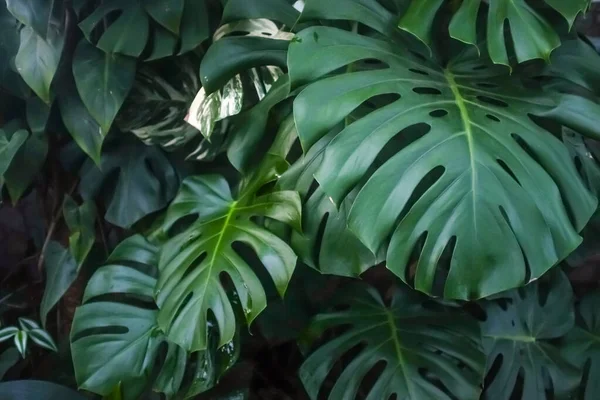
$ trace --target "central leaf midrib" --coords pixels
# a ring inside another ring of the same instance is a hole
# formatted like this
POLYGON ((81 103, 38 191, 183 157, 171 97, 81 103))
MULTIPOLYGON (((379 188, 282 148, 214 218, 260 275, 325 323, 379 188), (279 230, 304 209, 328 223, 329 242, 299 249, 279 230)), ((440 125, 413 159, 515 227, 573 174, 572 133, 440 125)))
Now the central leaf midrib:
POLYGON ((466 104, 467 102, 462 95, 454 77, 451 71, 445 69, 444 75, 454 96, 455 102, 459 110, 464 130, 467 140, 470 160, 471 174, 471 184, 472 202, 473 214, 475 233, 477 233, 476 189, 476 185, 477 177, 475 155, 475 145, 473 136, 472 123, 470 115, 466 104))
POLYGON ((396 354, 398 358, 398 364, 402 370, 402 375, 404 379, 407 390, 410 398, 414 398, 412 397, 413 391, 411 386, 410 381, 407 376, 406 367, 402 353, 402 349, 399 341, 397 335, 398 328, 396 326, 393 313, 386 310, 387 322, 390 328, 392 341, 393 341, 396 354))

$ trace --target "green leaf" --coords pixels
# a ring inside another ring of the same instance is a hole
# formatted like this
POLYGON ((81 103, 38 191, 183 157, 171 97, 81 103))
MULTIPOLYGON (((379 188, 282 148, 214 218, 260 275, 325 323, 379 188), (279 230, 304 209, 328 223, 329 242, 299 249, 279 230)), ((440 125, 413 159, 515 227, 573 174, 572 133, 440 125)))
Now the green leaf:
POLYGON ((43 327, 45 327, 47 316, 50 311, 58 302, 63 296, 77 277, 78 269, 77 263, 68 249, 62 247, 60 243, 54 241, 50 241, 46 250, 44 261, 44 265, 46 272, 46 283, 43 297, 40 306, 40 315, 43 327))
POLYGON ((6 134, 3 130, 0 130, 0 176, 4 175, 9 167, 13 159, 20 148, 26 140, 28 136, 27 130, 20 129, 14 133, 8 138, 6 134))
POLYGON ((28 332, 31 330, 40 329, 40 328, 39 324, 35 321, 31 319, 27 318, 19 317, 18 322, 19 320, 19 326, 20 326, 22 331, 23 330, 28 332))
POLYGON ((145 216, 166 206, 176 193, 179 181, 176 171, 164 154, 159 148, 147 146, 132 138, 123 138, 110 148, 106 149, 101 156, 99 167, 89 160, 85 163, 80 172, 81 182, 79 188, 80 193, 85 200, 90 201, 100 194, 107 200, 107 208, 105 218, 108 222, 123 228, 128 228, 145 216))
POLYGON ((209 94, 221 88, 234 76, 238 73, 252 68, 266 65, 284 67, 286 66, 287 50, 290 42, 286 40, 277 40, 261 37, 248 36, 244 37, 233 36, 222 38, 211 45, 202 61, 200 69, 200 75, 203 87, 209 94))
POLYGON ((41 329, 35 329, 27 332, 32 341, 41 347, 53 351, 57 353, 58 349, 54 341, 50 335, 45 330, 41 329))
POLYGON ((7 10, 5 2, 0 2, 0 86, 10 94, 22 98, 26 98, 30 89, 17 72, 14 63, 14 58, 18 51, 20 40, 19 28, 20 24, 18 20, 7 10))
POLYGON ((156 299, 160 309, 158 318, 159 326, 171 340, 190 352, 207 349, 207 314, 212 310, 219 329, 219 347, 233 339, 236 327, 234 311, 221 280, 223 273, 231 279, 249 325, 266 306, 266 297, 262 284, 251 268, 233 244, 240 243, 251 248, 271 277, 279 293, 283 296, 295 267, 296 257, 286 243, 253 221, 253 217, 265 217, 277 220, 299 229, 301 208, 299 194, 289 191, 275 191, 260 195, 256 191, 275 178, 276 170, 266 168, 263 174, 259 173, 241 184, 236 193, 232 193, 228 183, 222 176, 212 175, 190 177, 183 181, 180 191, 168 209, 165 224, 166 231, 184 217, 196 216, 197 220, 163 245, 159 264, 160 276, 156 291, 156 299))
POLYGON ((184 8, 184 0, 144 0, 144 6, 146 10, 154 20, 177 35, 180 29, 180 25, 184 8))
POLYGON ((208 11, 205 0, 169 0, 165 1, 149 0, 130 2, 124 2, 120 0, 109 0, 101 3, 89 16, 78 24, 87 40, 93 43, 92 39, 100 26, 104 26, 96 46, 108 53, 118 53, 139 58, 147 47, 151 47, 147 60, 173 56, 179 42, 179 54, 183 54, 195 48, 202 42, 209 37, 208 11), (115 12, 119 13, 117 18, 109 18, 115 12), (160 25, 151 24, 151 18, 157 21, 160 25))
POLYGON ((9 326, 11 327, 7 327, 0 329, 0 342, 3 342, 11 338, 19 332, 19 329, 15 327, 9 326))
POLYGON ((563 355, 570 361, 579 368, 584 371, 576 398, 583 400, 592 400, 600 397, 600 381, 596 378, 600 372, 600 318, 598 318, 598 306, 600 303, 600 293, 596 291, 587 295, 577 304, 576 311, 577 318, 575 327, 570 331, 566 337, 566 342, 562 349, 563 355))
POLYGON ((546 398, 544 391, 554 390, 554 398, 563 398, 577 386, 580 374, 578 369, 560 354, 560 348, 556 345, 557 341, 569 332, 574 325, 573 294, 569 281, 560 270, 556 270, 535 283, 523 288, 498 295, 498 300, 487 301, 482 304, 486 313, 486 320, 482 324, 483 343, 487 356, 487 369, 486 386, 483 399, 512 399, 513 388, 518 385, 519 375, 523 380, 523 386, 520 398, 524 400, 546 398))
POLYGON ((136 68, 136 63, 134 59, 116 54, 106 53, 89 44, 86 40, 81 40, 76 49, 73 60, 73 74, 77 88, 83 102, 90 113, 99 124, 102 129, 102 134, 106 135, 110 129, 113 121, 134 83, 136 68))
POLYGON ((12 162, 5 175, 7 188, 13 203, 16 203, 39 175, 41 169, 46 161, 49 145, 45 130, 50 113, 50 107, 37 97, 30 97, 26 103, 26 113, 27 121, 31 133, 23 145, 16 154, 12 162))
POLYGON ((107 16, 111 13, 118 11, 119 13, 118 17, 108 24, 96 45, 101 49, 107 53, 119 53, 134 57, 139 57, 146 46, 149 36, 149 20, 142 6, 140 1, 126 2, 119 0, 111 0, 102 2, 94 11, 94 12, 78 24, 87 39, 91 43, 92 32, 96 27, 104 21, 108 21, 107 16))
MULTIPOLYGON (((451 37, 467 44, 477 45, 478 41, 476 28, 478 11, 482 5, 487 13, 487 46, 492 61, 497 64, 509 65, 509 60, 505 38, 505 24, 508 23, 518 63, 538 58, 549 61, 551 52, 560 46, 560 38, 552 26, 536 9, 531 7, 525 0, 501 0, 489 2, 489 6, 480 0, 463 0, 459 5, 450 22, 449 31, 451 37)), ((427 45, 431 45, 434 21, 439 9, 446 3, 442 0, 412 0, 408 9, 402 16, 398 27, 414 35, 427 45)), ((560 0, 545 0, 546 3, 561 14, 571 26, 579 13, 586 11, 590 4, 590 0, 575 0, 567 2, 560 0)))
POLYGON ((221 21, 221 25, 233 22, 243 20, 259 19, 263 18, 279 22, 291 28, 296 22, 300 14, 292 5, 291 2, 284 0, 227 0, 221 21))
POLYGON ((0 397, 4 400, 38 400, 42 399, 47 400, 85 400, 86 397, 71 389, 51 382, 32 380, 20 380, 0 383, 0 397))
POLYGON ((304 30, 290 46, 288 63, 293 87, 317 80, 301 92, 294 102, 295 121, 303 148, 308 150, 339 123, 346 121, 347 125, 328 145, 315 176, 324 191, 337 206, 355 189, 360 189, 348 215, 348 226, 374 254, 387 250, 387 267, 402 279, 427 294, 443 294, 433 287, 437 276, 444 276, 443 295, 448 298, 466 299, 483 297, 522 285, 542 275, 582 243, 578 233, 585 225, 596 208, 597 201, 584 185, 563 143, 532 120, 530 116, 544 116, 584 133, 598 131, 596 104, 575 95, 558 95, 522 85, 522 77, 509 76, 505 68, 489 65, 470 49, 453 58, 445 69, 412 53, 398 42, 378 40, 334 28, 318 27, 304 30), (349 115, 366 101, 373 101, 376 96, 384 103, 374 111, 349 122, 349 115), (386 145, 397 135, 407 141, 379 164, 375 162, 386 145), (417 268, 409 269, 411 252, 418 256, 417 268), (372 63, 361 63, 366 59, 375 60, 390 67, 381 69, 372 63), (449 268, 439 261, 445 252, 450 252, 449 268), (347 64, 352 64, 354 73, 344 71, 347 64), (418 126, 421 133, 406 137, 418 126), (323 77, 334 70, 335 76, 323 77))
POLYGON ((63 214, 70 233, 69 238, 69 244, 70 252, 76 262, 78 271, 86 259, 93 246, 96 236, 95 231, 96 208, 94 203, 90 201, 85 202, 79 207, 70 196, 67 196, 63 204, 63 214))
POLYGON ((196 0, 186 0, 183 13, 180 30, 181 44, 179 55, 183 54, 194 49, 207 39, 210 37, 209 21, 209 14, 206 2, 205 0, 200 1, 196 0))
POLYGON ((19 360, 19 353, 16 348, 10 347, 3 352, 0 356, 0 379, 2 379, 8 370, 14 366, 19 360))
POLYGON ((348 286, 331 304, 332 307, 347 307, 341 311, 334 311, 317 315, 306 333, 310 344, 327 330, 344 326, 348 328, 338 336, 315 350, 300 367, 300 377, 311 399, 317 399, 319 391, 336 362, 351 350, 356 349, 338 377, 329 395, 329 399, 358 399, 358 389, 363 378, 380 363, 385 363, 372 378, 373 384, 367 395, 367 399, 387 399, 395 395, 398 399, 416 400, 427 399, 479 399, 481 378, 484 370, 485 358, 481 348, 480 334, 476 321, 457 310, 447 309, 439 305, 426 304, 424 298, 406 289, 396 289, 391 304, 388 308, 375 289, 359 285, 348 286))
MULTIPOLYGON (((40 36, 42 39, 46 39, 47 32, 53 11, 55 1, 31 0, 6 0, 6 6, 13 16, 23 24, 32 28, 36 34, 40 36)), ((60 5, 61 2, 56 2, 60 5)))
POLYGON ((14 345, 21 355, 24 360, 27 351, 28 333, 24 331, 19 331, 13 336, 14 341, 14 345))
POLYGON ((46 39, 37 35, 31 27, 27 26, 21 29, 20 46, 15 59, 17 70, 29 86, 45 103, 50 104, 51 100, 50 91, 50 87, 56 73, 61 56, 64 43, 64 36, 57 26, 51 26, 46 39))
POLYGON ((152 374, 161 343, 166 340, 156 324, 157 313, 152 298, 156 280, 153 276, 156 270, 159 249, 138 235, 127 239, 116 248, 109 258, 108 264, 98 269, 89 282, 84 294, 83 305, 76 310, 71 335, 71 346, 77 383, 82 388, 107 397, 118 384, 123 387, 124 398, 128 398, 128 388, 137 387, 143 390, 154 376, 153 388, 170 396, 192 390, 202 384, 201 391, 207 390, 215 384, 218 379, 237 359, 237 355, 223 357, 224 352, 216 349, 216 340, 212 339, 212 344, 206 352, 195 353, 190 359, 185 351, 173 343, 167 342, 168 352, 156 376, 152 374), (182 382, 185 375, 192 375, 191 381, 182 382))
POLYGON ((106 134, 95 119, 89 112, 79 95, 73 78, 71 77, 65 82, 61 82, 61 87, 59 95, 59 103, 61 115, 66 128, 77 144, 96 164, 100 164, 101 151, 106 134))
POLYGON ((303 205, 303 233, 292 232, 291 245, 302 261, 311 267, 325 274, 331 274, 341 276, 357 277, 380 261, 382 257, 377 257, 359 241, 357 237, 347 228, 347 216, 356 193, 349 195, 342 203, 339 210, 321 188, 311 189, 315 183, 314 174, 321 163, 325 149, 337 132, 332 132, 324 137, 311 148, 306 154, 295 162, 279 179, 278 184, 283 189, 299 191, 304 200, 303 205))

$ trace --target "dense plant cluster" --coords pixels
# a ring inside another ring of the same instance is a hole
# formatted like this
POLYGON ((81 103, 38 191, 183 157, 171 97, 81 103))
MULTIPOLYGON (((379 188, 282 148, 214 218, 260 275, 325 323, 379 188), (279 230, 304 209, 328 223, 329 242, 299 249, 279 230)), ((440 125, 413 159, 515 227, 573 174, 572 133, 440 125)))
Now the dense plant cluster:
POLYGON ((595 258, 600 163, 600 55, 573 27, 577 17, 588 10, 589 0, 138 0, 0 0, 0 179, 5 211, 22 219, 27 245, 3 276, 0 303, 0 376, 11 378, 0 386, 0 397, 32 399, 42 393, 59 398, 280 399, 595 399, 600 397, 600 294, 597 276, 577 280, 595 258), (265 358, 289 353, 289 370, 264 373, 265 358), (49 373, 36 363, 47 360, 63 372, 49 373), (291 383, 276 384, 278 373, 291 383))

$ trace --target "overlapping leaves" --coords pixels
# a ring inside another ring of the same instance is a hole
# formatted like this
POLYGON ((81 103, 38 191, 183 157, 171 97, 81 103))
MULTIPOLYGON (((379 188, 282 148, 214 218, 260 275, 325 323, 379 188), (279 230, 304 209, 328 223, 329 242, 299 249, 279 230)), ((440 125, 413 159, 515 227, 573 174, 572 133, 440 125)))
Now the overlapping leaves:
POLYGON ((159 1, 155 0, 129 1, 112 0, 103 2, 87 17, 78 24, 88 40, 107 53, 118 53, 134 57, 142 56, 149 60, 182 54, 195 48, 203 41, 209 37, 208 11, 206 0, 177 0, 159 1), (104 29, 96 43, 94 34, 96 29, 104 25, 104 29), (108 18, 113 13, 117 14, 116 18, 108 18))
MULTIPOLYGON (((553 50, 560 46, 561 40, 552 23, 545 18, 541 10, 530 6, 526 0, 498 0, 487 2, 479 0, 464 0, 457 3, 449 27, 449 33, 452 38, 473 45, 478 44, 478 14, 481 8, 487 10, 487 24, 485 25, 488 50, 493 63, 509 65, 509 56, 505 33, 505 25, 508 25, 518 63, 538 58, 548 60, 553 50)), ((436 16, 440 9, 447 10, 445 0, 411 0, 410 5, 400 19, 398 26, 416 36, 429 46, 433 42, 432 37, 440 32, 435 30, 436 16)), ((573 24, 576 17, 587 10, 591 2, 587 0, 544 0, 548 7, 559 13, 567 22, 570 28, 573 24)))
POLYGON ((108 259, 108 263, 96 271, 89 282, 84 295, 82 306, 77 309, 71 334, 72 351, 76 377, 79 387, 102 395, 110 395, 121 382, 126 389, 124 398, 137 399, 150 383, 155 391, 166 393, 170 397, 178 393, 187 398, 206 390, 216 383, 220 375, 237 360, 237 342, 232 341, 218 351, 214 339, 205 351, 193 354, 190 358, 182 348, 167 340, 157 324, 158 312, 153 300, 158 249, 140 236, 134 236, 121 243, 108 259), (160 364, 160 370, 156 371, 153 384, 149 379, 156 363, 160 364))
MULTIPOLYGON (((598 203, 584 185, 563 143, 533 121, 529 115, 548 116, 585 133, 594 133, 592 118, 582 122, 572 111, 571 100, 557 102, 553 96, 534 87, 527 87, 504 68, 490 66, 471 49, 456 57, 444 68, 415 54, 394 40, 384 41, 329 27, 317 27, 303 30, 290 46, 288 63, 293 87, 314 81, 295 99, 294 112, 299 136, 304 148, 308 149, 364 102, 377 96, 387 99, 385 105, 347 125, 330 143, 325 150, 322 163, 315 175, 326 194, 338 205, 358 185, 386 144, 394 137, 408 134, 407 128, 424 125, 427 133, 406 138, 409 143, 394 154, 374 172, 358 193, 348 217, 349 227, 374 254, 387 247, 387 266, 400 277, 426 293, 436 293, 433 282, 441 278, 444 296, 452 298, 479 298, 521 285, 541 275, 576 248, 581 241, 577 233, 584 227, 598 203), (332 77, 323 76, 351 64, 354 72, 340 73, 332 77), (419 259, 414 272, 409 267, 413 251, 419 259), (452 255, 447 265, 439 261, 448 250, 452 255)), ((587 119, 598 107, 590 102, 577 102, 582 107, 587 119)))

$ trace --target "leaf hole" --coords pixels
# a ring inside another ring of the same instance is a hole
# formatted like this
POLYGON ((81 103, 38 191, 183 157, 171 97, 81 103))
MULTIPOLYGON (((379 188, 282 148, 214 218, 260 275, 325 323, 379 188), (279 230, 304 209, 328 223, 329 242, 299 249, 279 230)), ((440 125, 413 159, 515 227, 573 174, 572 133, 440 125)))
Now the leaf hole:
POLYGON ((413 68, 409 68, 409 71, 414 73, 426 76, 429 76, 429 73, 420 69, 413 68))
POLYGON ((486 117, 491 120, 497 122, 501 122, 501 120, 497 117, 491 114, 486 114, 486 117))
POLYGON ((502 167, 502 168, 517 184, 521 185, 520 182, 514 173, 510 168, 503 160, 499 159, 497 159, 498 164, 502 167))
POLYGON ((413 55, 413 56, 421 61, 427 61, 427 58, 423 55, 422 54, 412 50, 409 50, 409 53, 413 55))
POLYGON ((494 83, 484 82, 479 82, 475 83, 476 86, 484 88, 491 88, 489 89, 499 88, 499 85, 494 83))
POLYGON ((348 364, 365 349, 367 345, 365 342, 361 342, 351 348, 342 354, 333 364, 326 377, 322 386, 321 387, 317 398, 320 400, 328 400, 334 385, 338 380, 341 375, 348 364))
POLYGON ((434 296, 443 296, 444 290, 445 285, 450 271, 452 261, 452 257, 456 245, 457 239, 456 234, 450 238, 445 247, 437 263, 434 276, 432 292, 433 292, 434 296))
MULTIPOLYGON (((493 361, 485 377, 484 382, 484 394, 486 393, 487 387, 488 389, 500 371, 503 363, 503 355, 499 353, 493 361)), ((482 398, 486 398, 483 395, 482 398)))
POLYGON ((360 384, 357 390, 357 393, 370 393, 377 381, 377 380, 384 371, 388 361, 380 360, 374 364, 372 368, 366 373, 362 379, 360 384))
POLYGON ((505 108, 509 107, 508 103, 504 102, 504 101, 493 98, 486 96, 476 96, 478 97, 476 98, 482 102, 495 106, 505 108))
POLYGON ((440 118, 448 115, 448 111, 441 109, 439 109, 437 110, 432 111, 428 114, 432 117, 436 118, 440 118))
POLYGON ((83 338, 91 336, 106 335, 120 335, 129 333, 129 328, 125 326, 113 325, 99 327, 88 328, 78 332, 73 336, 71 341, 74 343, 83 338))
POLYGON ((489 68, 489 66, 481 64, 482 65, 478 65, 472 68, 473 71, 480 71, 485 70, 489 68))
POLYGON ((417 87, 412 89, 414 93, 415 93, 423 95, 441 95, 442 93, 439 89, 426 87, 417 87))

